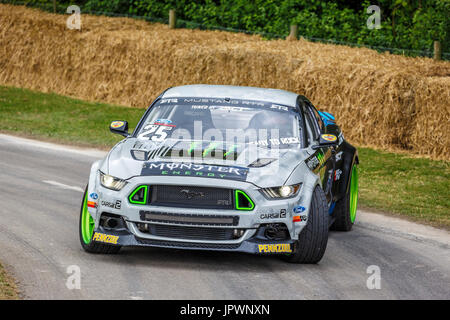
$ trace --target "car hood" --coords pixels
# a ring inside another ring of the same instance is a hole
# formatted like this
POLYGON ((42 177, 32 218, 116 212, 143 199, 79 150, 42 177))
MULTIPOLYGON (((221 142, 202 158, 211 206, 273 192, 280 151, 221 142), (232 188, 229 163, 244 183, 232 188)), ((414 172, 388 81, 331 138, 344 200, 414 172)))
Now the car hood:
POLYGON ((135 138, 128 138, 118 143, 110 152, 100 169, 104 172, 116 177, 123 179, 144 175, 144 167, 150 167, 154 168, 162 164, 194 164, 198 166, 219 167, 221 171, 231 167, 236 172, 246 172, 246 176, 243 180, 239 177, 227 177, 226 179, 246 181, 254 184, 259 187, 265 187, 280 186, 284 184, 294 169, 309 156, 305 149, 273 149, 252 145, 235 145, 235 150, 230 152, 230 149, 223 151, 221 147, 214 149, 210 142, 206 143, 198 142, 190 142, 169 139, 159 143, 135 138), (174 153, 179 155, 182 151, 193 155, 188 157, 174 157, 174 153))

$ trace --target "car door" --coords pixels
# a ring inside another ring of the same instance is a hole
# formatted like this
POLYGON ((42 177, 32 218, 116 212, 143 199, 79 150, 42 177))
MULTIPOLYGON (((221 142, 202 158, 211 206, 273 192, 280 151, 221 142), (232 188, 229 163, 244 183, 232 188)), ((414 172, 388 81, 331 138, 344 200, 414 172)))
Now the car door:
MULTIPOLYGON (((317 171, 320 177, 322 183, 322 187, 326 196, 329 205, 333 202, 333 197, 335 173, 335 152, 333 147, 324 147, 316 150, 315 155, 319 161, 320 165, 317 171)), ((318 112, 315 108, 309 101, 305 100, 305 116, 310 124, 311 122, 314 132, 314 140, 318 142, 319 138, 321 134, 327 133, 334 134, 328 131, 327 127, 318 112)))

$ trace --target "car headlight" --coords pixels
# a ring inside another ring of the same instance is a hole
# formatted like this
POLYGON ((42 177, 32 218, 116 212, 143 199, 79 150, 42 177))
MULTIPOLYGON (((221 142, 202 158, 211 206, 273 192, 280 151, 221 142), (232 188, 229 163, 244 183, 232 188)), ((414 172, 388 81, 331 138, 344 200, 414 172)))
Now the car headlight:
POLYGON ((266 198, 271 199, 285 199, 295 197, 299 192, 301 185, 302 184, 294 184, 296 185, 291 185, 287 186, 287 185, 279 187, 266 188, 260 189, 260 190, 266 198))
POLYGON ((120 191, 127 183, 126 181, 106 174, 100 171, 99 170, 100 176, 100 181, 102 186, 109 189, 117 191, 120 191))

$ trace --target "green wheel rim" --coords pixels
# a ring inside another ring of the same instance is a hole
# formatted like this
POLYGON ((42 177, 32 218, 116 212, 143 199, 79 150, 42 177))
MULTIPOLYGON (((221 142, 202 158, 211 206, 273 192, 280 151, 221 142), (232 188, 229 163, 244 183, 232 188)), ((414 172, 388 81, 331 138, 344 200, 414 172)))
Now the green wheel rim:
POLYGON ((358 195, 358 174, 357 167, 355 164, 352 168, 352 172, 351 177, 350 184, 350 218, 352 223, 354 223, 356 218, 357 207, 358 195))
POLYGON ((87 194, 84 199, 82 211, 81 224, 81 231, 83 240, 85 244, 89 244, 91 241, 94 229, 95 223, 93 219, 88 211, 87 202, 87 194))

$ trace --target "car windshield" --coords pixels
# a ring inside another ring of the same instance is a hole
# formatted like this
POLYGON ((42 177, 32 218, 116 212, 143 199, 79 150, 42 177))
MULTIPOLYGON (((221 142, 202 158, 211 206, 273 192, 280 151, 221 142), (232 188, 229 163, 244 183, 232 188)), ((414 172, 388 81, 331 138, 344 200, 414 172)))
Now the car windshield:
POLYGON ((144 119, 135 134, 138 139, 162 142, 168 139, 184 140, 219 141, 230 142, 236 144, 254 144, 258 146, 269 148, 301 148, 303 143, 302 134, 302 118, 294 107, 259 101, 210 98, 187 98, 162 99, 156 102, 144 119))

